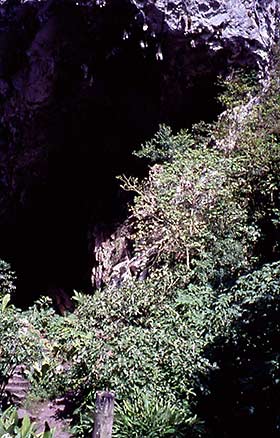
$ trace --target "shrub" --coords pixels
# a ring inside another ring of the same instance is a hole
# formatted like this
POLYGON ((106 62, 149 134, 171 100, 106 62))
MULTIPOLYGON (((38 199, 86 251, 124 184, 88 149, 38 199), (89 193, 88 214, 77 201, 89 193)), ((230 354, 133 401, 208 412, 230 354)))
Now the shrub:
POLYGON ((40 332, 36 331, 30 322, 26 318, 24 313, 10 304, 10 293, 14 291, 14 286, 13 281, 15 277, 13 273, 10 272, 9 267, 6 263, 2 262, 0 266, 4 269, 1 274, 3 281, 2 286, 3 288, 0 294, 0 405, 5 395, 5 387, 9 379, 12 375, 18 365, 23 365, 27 367, 31 366, 36 361, 41 360, 43 353, 43 344, 40 336, 40 332))
POLYGON ((2 260, 0 260, 0 297, 2 297, 7 294, 8 294, 12 295, 16 289, 15 285, 16 277, 15 273, 11 270, 11 268, 9 264, 2 260))
MULTIPOLYGON (((94 297, 79 295, 75 296, 80 303, 74 314, 61 320, 56 341, 59 357, 72 358, 67 370, 61 370, 58 382, 64 382, 64 389, 77 390, 79 395, 74 420, 79 422, 75 428, 75 436, 88 437, 92 428, 95 391, 106 388, 116 390, 118 403, 118 418, 115 433, 120 434, 121 423, 124 417, 128 417, 123 433, 130 434, 136 437, 144 437, 149 423, 156 437, 162 436, 159 431, 165 428, 170 432, 170 436, 178 436, 179 431, 187 427, 193 436, 201 430, 200 424, 191 412, 196 402, 196 387, 202 388, 206 377, 219 366, 209 353, 217 341, 221 345, 227 345, 230 339, 238 344, 243 338, 244 333, 242 324, 253 306, 260 312, 264 302, 272 304, 279 302, 280 265, 277 263, 265 266, 261 270, 240 278, 232 288, 216 290, 209 286, 190 284, 182 289, 182 282, 169 272, 157 271, 145 282, 135 281, 121 288, 97 292, 94 297), (155 422, 155 409, 162 413, 163 405, 169 409, 155 422), (143 402, 149 411, 144 422, 142 408, 143 402), (141 395, 148 398, 149 402, 144 402, 141 395)), ((45 376, 45 384, 56 386, 56 374, 50 369, 45 376)), ((250 338, 247 344, 243 344, 244 351, 250 347, 250 338)), ((206 384, 203 391, 209 391, 206 384)))
MULTIPOLYGON (((280 162, 279 124, 280 102, 280 82, 277 73, 280 69, 276 62, 276 72, 272 76, 269 88, 259 96, 245 123, 235 129, 235 145, 233 149, 220 148, 216 138, 225 134, 223 125, 232 123, 230 117, 225 116, 210 127, 204 124, 196 125, 191 133, 184 131, 174 134, 170 128, 162 126, 152 140, 144 145, 137 155, 158 163, 150 169, 149 177, 141 181, 134 178, 122 178, 123 188, 136 193, 135 202, 131 209, 135 230, 135 250, 141 254, 148 254, 151 262, 159 266, 166 262, 170 268, 172 264, 183 263, 189 270, 188 277, 196 277, 197 281, 208 282, 216 286, 235 279, 241 274, 253 268, 258 264, 278 259, 280 254, 278 238, 280 221, 280 178, 279 174, 280 162)), ((244 96, 255 93, 254 81, 247 76, 238 75, 236 81, 226 82, 225 103, 228 99, 227 91, 232 97, 237 93, 240 98, 240 102, 234 98, 235 104, 244 103, 244 96)))
MULTIPOLYGON (((253 267, 257 261, 255 248, 260 241, 265 238, 265 234, 270 228, 270 234, 274 234, 279 228, 279 177, 280 151, 279 144, 272 139, 270 142, 255 145, 255 150, 236 150, 226 156, 223 151, 200 147, 193 147, 183 152, 176 152, 172 161, 151 169, 149 178, 141 182, 131 179, 123 179, 124 188, 138 193, 132 211, 135 223, 135 242, 136 252, 152 254, 157 263, 184 263, 189 270, 189 275, 198 277, 203 281, 209 281, 213 284, 220 284, 253 267)), ((274 252, 278 252, 275 246, 274 252)))
POLYGON ((245 69, 236 69, 231 72, 227 79, 219 78, 218 82, 221 92, 218 97, 219 102, 223 105, 226 110, 231 109, 239 105, 243 105, 247 103, 251 98, 255 96, 260 89, 260 84, 259 84, 257 71, 253 70, 250 71, 245 69))
POLYGON ((117 406, 115 414, 115 420, 113 430, 113 435, 117 438, 138 438, 142 437, 151 438, 165 438, 173 436, 177 438, 184 437, 188 431, 188 424, 191 426, 197 422, 196 418, 191 418, 190 413, 186 414, 184 410, 180 411, 174 406, 160 398, 152 398, 146 393, 139 394, 135 392, 133 401, 126 401, 121 405, 117 406))

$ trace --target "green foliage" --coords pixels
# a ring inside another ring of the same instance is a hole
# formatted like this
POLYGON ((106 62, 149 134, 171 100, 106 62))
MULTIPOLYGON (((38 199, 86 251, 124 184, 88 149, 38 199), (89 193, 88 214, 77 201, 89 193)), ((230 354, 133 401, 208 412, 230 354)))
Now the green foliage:
POLYGON ((262 145, 253 154, 237 151, 226 157, 222 151, 198 147, 189 149, 183 153, 176 152, 173 161, 160 167, 153 167, 147 180, 141 183, 131 179, 123 180, 125 189, 138 193, 132 210, 136 229, 135 239, 136 251, 152 254, 159 263, 184 263, 192 276, 197 275, 201 280, 221 283, 254 265, 254 248, 261 234, 260 223, 265 220, 269 208, 272 213, 271 224, 277 227, 276 218, 279 213, 279 202, 276 194, 279 176, 277 171, 280 155, 279 144, 270 143, 262 145), (256 203, 261 196, 263 201, 252 209, 252 203, 256 203))
POLYGON ((15 284, 16 278, 15 274, 11 269, 10 265, 4 261, 0 259, 0 298, 7 294, 11 295, 14 293, 15 289, 15 284))
POLYGON ((174 159, 174 155, 179 151, 184 151, 190 147, 194 145, 194 140, 191 134, 186 130, 182 130, 176 135, 172 135, 172 131, 170 127, 166 125, 160 125, 158 131, 151 140, 146 142, 140 150, 133 153, 139 158, 148 158, 152 162, 159 162, 170 161, 174 159))
POLYGON ((222 90, 218 98, 219 102, 223 105, 225 109, 231 109, 236 106, 240 105, 244 105, 251 98, 257 93, 260 88, 260 84, 258 82, 257 72, 253 70, 251 71, 247 71, 240 69, 232 72, 226 80, 223 78, 219 78, 218 84, 222 90))
MULTIPOLYGON (((254 305, 257 313, 265 301, 271 305, 279 302, 280 263, 274 263, 239 279, 235 286, 229 289, 216 290, 210 286, 189 284, 186 288, 182 287, 183 282, 169 271, 155 271, 147 282, 133 282, 121 288, 97 292, 94 297, 77 295, 77 299, 80 303, 72 316, 61 319, 56 331, 52 328, 52 336, 55 340, 58 356, 71 359, 71 366, 61 372, 59 376, 52 370, 47 371, 45 382, 50 386, 58 387, 56 380, 64 384, 64 389, 77 389, 79 396, 79 401, 74 418, 79 422, 74 429, 76 437, 88 437, 92 428, 92 414, 96 390, 104 388, 113 389, 117 392, 118 412, 115 434, 146 437, 147 430, 151 425, 151 436, 161 436, 159 430, 166 430, 166 436, 179 436, 179 431, 187 427, 193 436, 201 430, 200 424, 191 413, 190 407, 196 400, 196 387, 199 380, 217 368, 217 364, 209 355, 209 348, 217 342, 226 344, 230 339, 239 344, 243 337, 243 322, 254 305), (143 403, 148 411, 144 416, 143 403), (121 426, 125 417, 125 426, 121 431, 121 426), (160 414, 157 419, 156 413, 157 409, 160 414), (172 435, 171 428, 177 431, 172 435), (147 395, 149 402, 144 401, 147 395), (161 411, 166 406, 166 412, 161 411)), ((250 348, 246 343, 243 348, 250 348)))
POLYGON ((36 433, 36 425, 30 421, 29 417, 25 416, 22 420, 19 419, 16 408, 10 406, 0 417, 0 437, 3 438, 54 438, 55 434, 55 430, 48 430, 40 433, 36 433))
POLYGON ((40 335, 40 344, 39 348, 41 354, 34 358, 29 369, 26 373, 29 380, 32 384, 32 396, 41 399, 54 397, 68 389, 66 383, 63 379, 62 374, 64 364, 71 358, 71 354, 66 354, 67 348, 71 346, 74 339, 75 333, 71 334, 69 331, 69 343, 64 334, 65 319, 55 313, 54 309, 51 306, 53 301, 48 297, 41 297, 28 310, 24 312, 25 317, 30 323, 33 330, 40 335), (63 347, 63 355, 60 353, 62 349, 60 344, 60 340, 67 343, 63 347), (49 384, 49 380, 52 381, 52 385, 49 384))
POLYGON ((10 304, 10 292, 13 292, 14 286, 12 282, 14 278, 14 274, 9 272, 9 268, 3 261, 0 266, 4 267, 1 276, 6 279, 3 283, 3 289, 6 294, 0 294, 0 404, 5 394, 5 386, 18 365, 25 365, 27 368, 32 366, 33 363, 41 359, 43 355, 43 344, 41 340, 40 334, 32 325, 21 311, 10 304))
MULTIPOLYGON (((186 280, 209 282, 214 285, 222 284, 253 268, 259 263, 277 259, 280 254, 278 241, 280 210, 279 172, 280 164, 280 142, 276 133, 279 129, 280 99, 280 86, 278 76, 273 76, 268 90, 260 97, 242 130, 236 129, 236 147, 232 149, 213 147, 213 140, 224 134, 223 125, 231 121, 224 118, 207 131, 207 126, 203 125, 194 127, 192 135, 183 131, 173 135, 170 128, 163 126, 151 141, 146 144, 138 154, 153 161, 159 161, 163 158, 162 151, 172 151, 164 155, 166 160, 162 165, 153 165, 147 179, 143 181, 131 178, 122 178, 123 188, 136 193, 135 202, 131 209, 135 228, 135 252, 148 255, 151 262, 159 266, 164 263, 170 267, 174 264, 180 263, 185 265, 189 271, 186 280), (270 253, 265 249, 270 244, 270 253)), ((237 87, 237 93, 244 104, 244 96, 252 86, 250 77, 245 76, 227 84, 230 93, 234 94, 232 88, 237 87)), ((235 95, 234 102, 238 105, 238 100, 235 95)))
POLYGON ((192 425, 196 422, 196 418, 190 419, 184 410, 179 410, 173 405, 163 399, 157 398, 152 398, 146 393, 139 394, 135 392, 133 401, 126 401, 121 405, 117 406, 115 413, 115 419, 113 431, 113 435, 117 438, 166 438, 174 436, 177 438, 185 436, 188 424, 192 425))
POLYGON ((248 428, 257 435, 277 436, 279 428, 278 405, 280 386, 280 362, 278 341, 280 334, 279 318, 280 314, 280 262, 269 265, 265 265, 262 269, 240 278, 230 292, 232 301, 228 306, 237 314, 234 324, 230 326, 230 332, 225 339, 218 339, 207 351, 208 360, 217 362, 217 370, 209 375, 206 379, 201 376, 200 391, 198 402, 204 404, 203 415, 207 436, 212 437, 227 435, 231 437, 238 436, 243 436, 244 429, 248 428), (242 303, 243 310, 238 317, 239 308, 235 304, 235 300, 242 303))

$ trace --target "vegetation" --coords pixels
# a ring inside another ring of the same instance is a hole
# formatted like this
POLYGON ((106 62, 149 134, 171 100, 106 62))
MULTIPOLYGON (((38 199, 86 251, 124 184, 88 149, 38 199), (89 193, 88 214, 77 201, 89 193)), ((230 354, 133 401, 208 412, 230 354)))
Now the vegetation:
POLYGON ((4 294, 0 296, 0 407, 2 402, 5 398, 5 387, 9 379, 14 372, 17 366, 24 364, 27 368, 36 362, 41 360, 43 353, 43 341, 42 343, 40 332, 35 329, 30 322, 22 312, 14 306, 10 304, 11 294, 14 290, 15 286, 12 282, 15 277, 8 264, 1 262, 1 269, 2 267, 1 275, 4 294))
POLYGON ((16 409, 12 407, 3 412, 0 418, 0 437, 3 438, 54 438, 54 431, 52 430, 45 431, 40 433, 36 433, 36 427, 34 423, 31 423, 30 419, 26 415, 21 421, 18 417, 16 409))
MULTIPOLYGON (((4 386, 16 363, 28 364, 34 393, 50 397, 70 391, 74 395, 73 430, 76 437, 88 437, 92 428, 95 391, 106 388, 116 391, 117 404, 114 434, 116 438, 209 437, 232 437, 253 432, 252 425, 275 437, 280 426, 276 403, 280 390, 279 334, 280 275, 279 246, 280 206, 279 182, 280 154, 280 85, 277 73, 272 78, 268 90, 259 96, 247 119, 235 133, 235 142, 226 148, 230 113, 211 126, 200 124, 192 130, 173 134, 169 127, 162 125, 155 137, 144 145, 138 156, 152 161, 149 177, 144 180, 122 178, 123 188, 135 192, 135 201, 131 209, 134 226, 135 253, 148 259, 149 277, 144 281, 134 279, 118 287, 98 291, 92 296, 75 293, 76 311, 62 318, 54 313, 47 299, 42 299, 26 312, 20 312, 8 303, 13 278, 6 264, 2 264, 1 333, 0 365, 3 397, 4 386)), ((231 81, 229 90, 223 101, 233 112, 234 92, 238 93, 238 104, 244 101, 244 90, 255 93, 246 79, 242 83, 231 81)))

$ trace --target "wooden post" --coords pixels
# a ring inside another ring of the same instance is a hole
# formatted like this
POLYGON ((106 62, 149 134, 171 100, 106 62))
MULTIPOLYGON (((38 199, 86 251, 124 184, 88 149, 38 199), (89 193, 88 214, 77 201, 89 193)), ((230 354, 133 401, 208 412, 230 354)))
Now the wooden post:
POLYGON ((114 414, 114 405, 115 395, 113 392, 103 391, 99 391, 96 395, 96 404, 94 428, 92 438, 112 438, 112 433, 114 414))

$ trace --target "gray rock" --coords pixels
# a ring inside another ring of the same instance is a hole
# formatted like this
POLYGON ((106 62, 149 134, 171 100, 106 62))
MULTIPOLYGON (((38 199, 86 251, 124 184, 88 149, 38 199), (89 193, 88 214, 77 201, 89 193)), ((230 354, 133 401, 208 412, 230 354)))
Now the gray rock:
POLYGON ((206 45, 210 51, 216 52, 226 48, 231 52, 228 61, 243 64, 248 64, 248 54, 251 58, 251 62, 265 68, 269 61, 269 52, 277 37, 279 20, 279 0, 273 0, 149 0, 143 1, 131 0, 144 16, 151 32, 166 32, 176 38, 181 37, 184 42, 191 41, 193 47, 202 44, 206 45))

